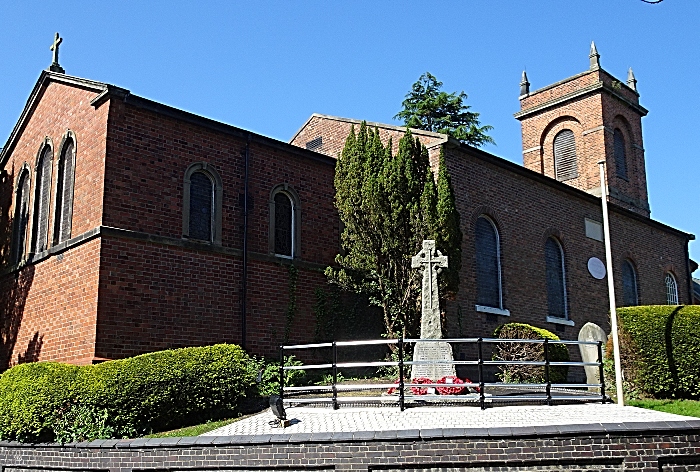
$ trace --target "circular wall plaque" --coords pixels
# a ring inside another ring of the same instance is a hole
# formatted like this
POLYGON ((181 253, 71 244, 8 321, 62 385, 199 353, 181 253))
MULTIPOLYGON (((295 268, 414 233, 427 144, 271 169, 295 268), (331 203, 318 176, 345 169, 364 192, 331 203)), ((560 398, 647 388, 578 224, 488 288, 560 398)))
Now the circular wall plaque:
POLYGON ((587 264, 589 272, 594 278, 599 280, 604 278, 606 275, 606 270, 605 265, 598 257, 592 257, 588 260, 588 264, 587 264))

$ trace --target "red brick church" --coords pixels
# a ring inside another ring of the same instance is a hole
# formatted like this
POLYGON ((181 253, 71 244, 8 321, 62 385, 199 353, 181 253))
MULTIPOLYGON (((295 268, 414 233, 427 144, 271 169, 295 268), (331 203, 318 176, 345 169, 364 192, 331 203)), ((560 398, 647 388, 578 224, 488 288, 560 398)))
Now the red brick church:
MULTIPOLYGON (((226 342, 241 343, 254 354, 272 354, 285 336, 292 341, 311 341, 315 332, 314 291, 326 284, 323 272, 339 250, 340 225, 333 203, 334 163, 355 120, 314 114, 288 144, 137 96, 126 89, 65 74, 55 55, 54 64, 41 74, 16 125, 0 154, 1 293, 2 367, 26 361, 57 360, 84 364, 169 348, 226 342), (298 312, 288 326, 291 266, 298 270, 294 290, 298 312)), ((433 165, 443 148, 455 188, 464 236, 460 293, 447 307, 448 332, 455 336, 487 336, 503 321, 522 321, 556 331, 564 338, 575 338, 580 327, 590 320, 608 329, 607 283, 594 266, 604 260, 598 160, 606 159, 617 304, 691 304, 694 263, 688 257, 688 242, 695 237, 649 218, 641 119, 648 111, 640 105, 633 74, 623 83, 601 68, 594 48, 587 71, 532 92, 524 74, 520 94, 524 167, 459 142, 445 135, 414 130, 428 149, 433 165)), ((402 136, 404 128, 371 122, 385 138, 402 136)))

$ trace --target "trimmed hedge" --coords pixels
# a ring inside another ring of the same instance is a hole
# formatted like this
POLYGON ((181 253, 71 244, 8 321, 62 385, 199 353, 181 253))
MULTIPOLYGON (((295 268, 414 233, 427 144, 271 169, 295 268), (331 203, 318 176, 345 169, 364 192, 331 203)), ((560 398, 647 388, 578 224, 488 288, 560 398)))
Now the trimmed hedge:
POLYGON ((660 398, 677 398, 696 399, 700 398, 700 306, 664 306, 650 306, 628 307, 618 309, 619 327, 621 346, 622 365, 626 382, 630 384, 631 388, 645 395, 660 398))
POLYGON ((50 432, 57 414, 75 395, 76 378, 80 367, 53 362, 41 362, 18 365, 5 372, 0 378, 0 439, 26 442, 51 439, 50 432))
POLYGON ((117 437, 131 437, 233 415, 240 399, 248 393, 254 393, 253 387, 259 363, 248 356, 239 346, 221 344, 213 346, 187 348, 150 353, 126 359, 80 367, 50 362, 43 362, 19 365, 5 372, 0 379, 0 438, 23 441, 54 440, 58 433, 54 428, 64 414, 79 404, 95 412, 107 411, 109 426, 117 437))
MULTIPOLYGON (((544 344, 498 343, 495 351, 494 360, 523 361, 544 361, 544 344)), ((559 337, 547 330, 523 323, 507 323, 497 327, 494 333, 494 338, 509 339, 538 339, 559 340, 559 337)), ((510 383, 545 383, 545 366, 504 365, 499 367, 500 371, 499 377, 502 381, 510 383)), ((563 344, 550 344, 548 347, 549 361, 569 361, 569 354, 567 346, 563 344)), ((555 383, 563 383, 567 381, 568 366, 552 366, 550 370, 550 382, 555 383)))

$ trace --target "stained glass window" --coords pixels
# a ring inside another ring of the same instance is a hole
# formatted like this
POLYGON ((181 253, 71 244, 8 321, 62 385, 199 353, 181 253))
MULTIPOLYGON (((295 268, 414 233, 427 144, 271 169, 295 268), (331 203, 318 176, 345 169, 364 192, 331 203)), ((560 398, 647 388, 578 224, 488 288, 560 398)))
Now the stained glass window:
POLYGON ((36 253, 44 251, 47 247, 47 238, 48 226, 49 206, 51 182, 51 170, 52 162, 51 155, 52 151, 50 147, 46 146, 43 151, 37 166, 37 170, 36 193, 34 211, 33 250, 36 253))
POLYGON ((501 272, 500 267, 500 253, 498 233, 492 222, 488 219, 484 217, 479 217, 476 222, 475 233, 476 259, 477 299, 477 304, 490 307, 498 308, 502 308, 501 272))
POLYGON ((72 207, 73 201, 74 174, 73 170, 74 160, 74 143, 72 139, 69 139, 64 146, 59 160, 56 195, 56 214, 54 220, 54 243, 57 244, 70 238, 71 232, 72 207))
POLYGON ((19 262, 24 254, 27 234, 29 214, 29 200, 30 186, 29 171, 26 170, 21 173, 19 181, 15 207, 15 217, 12 252, 12 259, 15 264, 19 262))
POLYGON ((567 306, 564 265, 564 257, 562 249, 559 243, 553 238, 548 238, 545 244, 546 276, 547 289, 548 311, 549 316, 567 319, 567 306))
POLYGON ((293 207, 289 196, 282 192, 278 192, 274 197, 275 209, 275 229, 274 240, 275 254, 291 257, 293 257, 293 207))
POLYGON ((622 265, 623 298, 623 306, 635 306, 639 304, 637 289, 637 279, 635 270, 630 261, 625 260, 622 265))
POLYGON ((207 241, 211 241, 212 235, 212 229, 214 197, 213 184, 210 178, 202 172, 194 172, 190 178, 189 238, 207 241))

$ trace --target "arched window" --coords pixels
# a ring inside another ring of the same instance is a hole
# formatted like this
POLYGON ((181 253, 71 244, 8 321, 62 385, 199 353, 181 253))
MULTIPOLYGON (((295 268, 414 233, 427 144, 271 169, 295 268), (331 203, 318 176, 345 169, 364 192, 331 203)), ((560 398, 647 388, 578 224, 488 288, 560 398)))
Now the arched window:
POLYGON ((209 177, 204 172, 194 172, 190 178, 190 206, 189 237, 193 239, 211 241, 213 230, 214 185, 209 177))
POLYGON ((32 253, 39 253, 46 250, 49 222, 49 210, 53 152, 51 146, 46 142, 37 161, 33 215, 34 214, 32 236, 32 253))
POLYGON ((73 203, 74 175, 75 159, 75 140, 73 135, 70 131, 64 140, 59 157, 58 168, 58 173, 56 186, 55 208, 53 238, 53 243, 57 244, 63 241, 70 239, 71 235, 73 203))
POLYGON ((636 272, 633 265, 629 260, 624 260, 622 266, 623 297, 623 306, 635 306, 639 305, 637 286, 637 279, 636 272))
POLYGON ((274 187, 270 195, 270 228, 269 249, 271 253, 277 256, 288 258, 295 258, 300 256, 300 201, 298 195, 287 183, 274 187))
POLYGON ((566 319, 568 318, 565 266, 564 259, 564 254, 560 243, 552 237, 546 240, 545 247, 546 275, 548 307, 548 315, 552 317, 566 319))
POLYGON ((677 284, 674 276, 670 273, 666 273, 665 280, 667 303, 669 305, 678 305, 678 295, 677 284))
POLYGON ((222 180, 218 173, 212 166, 205 163, 196 163, 189 166, 185 173, 183 192, 183 237, 195 240, 221 244, 222 202, 222 180))
POLYGON ((20 173, 16 193, 15 202, 14 223, 11 260, 13 264, 19 263, 22 259, 25 253, 29 216, 30 177, 29 169, 26 166, 20 173))
POLYGON ((617 176, 627 180, 627 164, 624 137, 620 129, 615 128, 614 133, 614 154, 616 169, 617 176))
POLYGON ((554 159, 556 180, 563 181, 578 177, 577 160, 575 140, 573 131, 566 129, 558 133, 554 139, 554 159))
POLYGON ((476 262, 477 296, 477 305, 502 309, 503 303, 501 277, 500 248, 500 244, 498 232, 492 220, 484 216, 480 216, 476 221, 475 230, 476 262))

